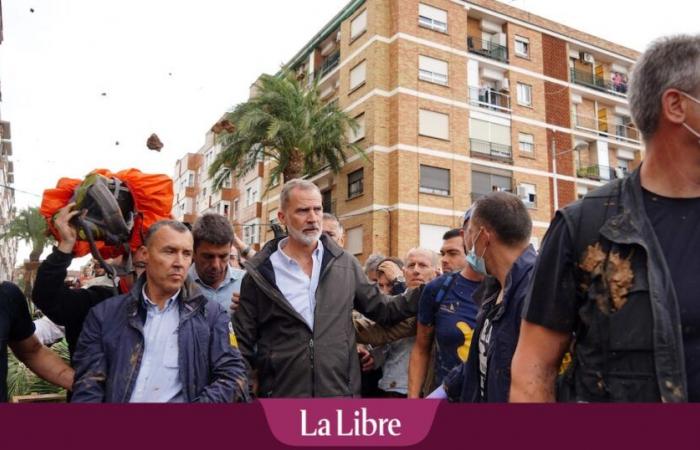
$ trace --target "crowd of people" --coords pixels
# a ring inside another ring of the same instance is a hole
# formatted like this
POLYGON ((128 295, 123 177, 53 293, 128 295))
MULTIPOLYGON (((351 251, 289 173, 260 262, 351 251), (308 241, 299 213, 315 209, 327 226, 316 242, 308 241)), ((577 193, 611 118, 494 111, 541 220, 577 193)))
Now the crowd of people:
POLYGON ((67 388, 72 402, 247 402, 254 398, 307 397, 443 398, 461 402, 617 402, 700 401, 700 303, 693 299, 700 288, 700 190, 700 36, 680 36, 656 41, 636 63, 629 89, 630 110, 647 147, 643 164, 626 178, 615 180, 556 213, 538 253, 530 244, 533 224, 527 208, 516 195, 495 191, 476 200, 463 216, 459 227, 444 234, 440 250, 415 247, 399 257, 373 254, 362 264, 344 249, 343 221, 323 211, 321 193, 314 183, 294 178, 282 186, 278 219, 288 233, 265 243, 257 253, 240 240, 224 215, 205 214, 190 227, 174 220, 163 220, 148 228, 143 245, 133 255, 133 272, 119 279, 120 294, 115 297, 112 284, 96 281, 80 289, 64 284, 78 235, 71 219, 78 214, 69 203, 53 219, 60 241, 39 268, 31 298, 47 319, 64 333, 71 353, 68 365, 43 345, 22 292, 8 281, 0 285, 0 400, 6 400, 7 344, 28 367, 48 381, 67 388))

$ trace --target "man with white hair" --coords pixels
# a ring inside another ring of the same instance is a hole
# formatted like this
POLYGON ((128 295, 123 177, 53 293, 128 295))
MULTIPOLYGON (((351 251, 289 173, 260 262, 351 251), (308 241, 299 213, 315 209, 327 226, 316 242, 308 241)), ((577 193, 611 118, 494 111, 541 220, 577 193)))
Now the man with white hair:
POLYGON ((279 221, 287 228, 288 236, 270 241, 246 265, 247 273, 242 282, 240 305, 234 320, 239 346, 247 362, 258 375, 258 397, 329 397, 360 396, 360 364, 357 354, 352 316, 353 308, 381 324, 390 325, 416 314, 420 289, 411 290, 404 295, 391 297, 382 295, 376 286, 368 281, 358 261, 322 232, 322 196, 317 186, 309 181, 296 179, 286 182, 280 195, 279 221))
MULTIPOLYGON (((383 347, 385 360, 383 367, 383 376, 379 383, 379 387, 383 392, 385 397, 404 398, 408 395, 408 371, 411 351, 416 340, 415 336, 401 338, 387 344, 383 347)), ((433 251, 421 248, 414 248, 408 251, 405 261, 405 265, 403 270, 407 288, 412 289, 430 282, 437 276, 440 262, 437 254, 433 251)), ((412 325, 415 327, 415 320, 412 325)))

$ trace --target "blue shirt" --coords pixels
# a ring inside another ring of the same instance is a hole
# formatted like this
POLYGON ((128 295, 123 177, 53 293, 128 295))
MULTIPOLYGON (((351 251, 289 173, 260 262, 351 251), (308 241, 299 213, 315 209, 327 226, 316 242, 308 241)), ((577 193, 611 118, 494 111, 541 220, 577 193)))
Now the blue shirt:
POLYGON ((165 306, 162 311, 148 298, 144 287, 142 291, 144 305, 148 311, 144 328, 144 350, 141 363, 134 390, 130 399, 130 403, 152 403, 183 402, 182 385, 179 375, 179 348, 178 341, 179 311, 178 292, 166 302, 165 306))
POLYGON ((437 352, 435 359, 435 383, 440 384, 445 376, 451 369, 464 362, 467 358, 479 308, 472 299, 473 292, 479 287, 480 283, 466 279, 459 273, 455 273, 452 284, 446 288, 442 301, 438 304, 436 297, 448 275, 444 275, 427 284, 420 299, 417 320, 421 325, 434 327, 437 352))
POLYGON ((278 249, 269 257, 273 268, 277 287, 293 308, 297 311, 312 330, 314 325, 314 313, 316 304, 315 295, 319 281, 324 249, 320 240, 317 241, 317 247, 312 254, 312 272, 310 278, 296 261, 285 254, 283 250, 289 238, 285 238, 278 243, 278 249))
POLYGON ((241 282, 245 272, 244 270, 234 269, 228 266, 224 279, 217 289, 213 288, 204 283, 200 278, 197 272, 194 263, 189 268, 189 275, 195 282, 204 296, 210 301, 218 302, 231 316, 232 314, 230 307, 232 303, 232 297, 234 293, 240 293, 241 282))

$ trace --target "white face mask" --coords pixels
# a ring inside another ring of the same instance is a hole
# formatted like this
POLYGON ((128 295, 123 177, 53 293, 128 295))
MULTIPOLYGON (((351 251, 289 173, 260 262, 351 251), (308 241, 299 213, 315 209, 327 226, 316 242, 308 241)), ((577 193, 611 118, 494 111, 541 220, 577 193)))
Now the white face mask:
MULTIPOLYGON (((687 124, 686 122, 683 122, 683 126, 692 134, 696 137, 698 138, 698 142, 700 143, 700 132, 698 132, 687 124)), ((681 92, 684 96, 690 99, 700 105, 700 100, 689 94, 684 92, 681 92)))

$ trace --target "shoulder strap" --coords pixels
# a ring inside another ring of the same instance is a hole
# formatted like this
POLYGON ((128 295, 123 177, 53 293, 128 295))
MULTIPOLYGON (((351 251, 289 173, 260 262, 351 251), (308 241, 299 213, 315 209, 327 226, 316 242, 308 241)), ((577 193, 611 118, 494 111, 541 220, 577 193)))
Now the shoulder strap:
POLYGON ((439 290, 435 298, 435 302, 438 306, 442 301, 446 294, 452 287, 457 278, 455 272, 447 274, 445 279, 441 285, 439 290))

